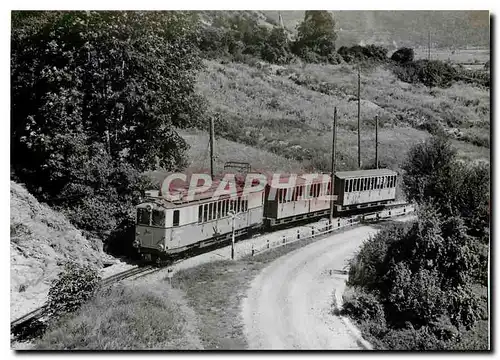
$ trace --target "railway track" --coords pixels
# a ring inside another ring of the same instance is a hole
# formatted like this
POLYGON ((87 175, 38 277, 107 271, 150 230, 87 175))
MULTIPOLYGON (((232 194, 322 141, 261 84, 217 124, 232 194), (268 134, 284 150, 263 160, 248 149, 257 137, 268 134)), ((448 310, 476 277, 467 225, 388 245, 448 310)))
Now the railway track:
MULTIPOLYGON (((45 305, 34 310, 11 322, 11 333, 15 336, 20 335, 24 335, 28 333, 36 333, 39 328, 43 327, 43 319, 47 316, 49 308, 45 305)), ((154 266, 150 265, 142 267, 138 266, 111 276, 102 280, 99 285, 102 288, 116 283, 126 279, 130 279, 142 277, 158 271, 162 269, 154 266)))

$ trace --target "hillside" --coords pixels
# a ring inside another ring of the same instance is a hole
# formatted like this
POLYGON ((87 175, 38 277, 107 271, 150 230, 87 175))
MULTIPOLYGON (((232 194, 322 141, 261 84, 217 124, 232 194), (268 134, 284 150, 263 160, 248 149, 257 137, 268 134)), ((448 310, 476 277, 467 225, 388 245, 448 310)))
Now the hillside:
MULTIPOLYGON (((220 113, 222 121, 226 124, 224 136, 230 140, 266 150, 289 159, 307 163, 310 169, 329 170, 331 145, 331 129, 334 107, 338 106, 337 165, 339 170, 348 170, 357 166, 357 104, 356 100, 357 72, 351 65, 305 65, 269 66, 263 63, 248 64, 205 61, 206 69, 198 76, 197 91, 208 99, 210 110, 220 113)), ((434 88, 430 89, 421 85, 414 85, 399 81, 391 71, 381 66, 363 71, 361 77, 361 123, 362 161, 367 167, 374 162, 374 116, 379 115, 379 158, 381 164, 393 168, 398 168, 411 145, 429 136, 429 129, 437 125, 457 138, 453 142, 462 159, 489 161, 489 90, 459 83, 447 89, 434 88)))
POLYGON ((104 260, 108 257, 102 253, 102 245, 95 241, 88 240, 61 214, 52 210, 46 204, 41 204, 21 185, 11 181, 10 224, 11 286, 11 319, 16 318, 42 305, 47 295, 51 282, 58 274, 61 262, 68 260, 102 267, 104 260))

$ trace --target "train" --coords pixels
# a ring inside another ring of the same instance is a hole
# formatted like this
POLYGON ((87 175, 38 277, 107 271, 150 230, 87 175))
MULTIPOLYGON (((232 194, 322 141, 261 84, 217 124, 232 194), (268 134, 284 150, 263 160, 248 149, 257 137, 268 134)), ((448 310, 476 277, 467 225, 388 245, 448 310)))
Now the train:
POLYGON ((245 191, 245 179, 235 180, 235 193, 213 197, 222 179, 214 180, 206 191, 187 197, 187 188, 184 184, 173 189, 178 196, 169 198, 159 190, 147 191, 143 201, 136 206, 135 240, 133 244, 144 261, 158 262, 178 256, 191 250, 200 249, 230 241, 234 233, 236 239, 280 227, 285 227, 331 215, 331 210, 335 218, 378 210, 395 203, 398 173, 389 169, 370 169, 362 170, 336 172, 334 176, 333 200, 329 197, 331 190, 331 174, 320 174, 312 179, 306 175, 294 175, 294 182, 289 182, 291 175, 280 176, 279 183, 268 181, 263 188, 255 191, 245 191))

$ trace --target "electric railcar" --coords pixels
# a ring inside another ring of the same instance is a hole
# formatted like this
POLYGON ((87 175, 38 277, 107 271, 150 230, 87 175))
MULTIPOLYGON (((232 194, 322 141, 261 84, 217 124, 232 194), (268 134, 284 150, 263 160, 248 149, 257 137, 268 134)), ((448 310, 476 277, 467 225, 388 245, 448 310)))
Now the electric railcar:
MULTIPOLYGON (((189 199, 185 188, 178 189, 179 198, 175 200, 167 200, 157 191, 148 192, 145 201, 137 206, 136 233, 134 244, 145 260, 151 260, 168 257, 195 248, 201 248, 231 239, 233 223, 232 213, 236 213, 234 220, 235 237, 240 237, 262 227, 274 227, 329 215, 330 211, 330 176, 325 174, 308 183, 306 177, 298 176, 293 186, 267 184, 264 190, 244 194, 241 184, 237 184, 237 197, 222 196, 217 200, 212 199, 219 182, 214 181, 210 190, 189 199)), ((335 176, 334 193, 334 216, 338 217, 354 211, 360 212, 377 207, 382 207, 395 201, 396 195, 397 173, 387 169, 364 170, 337 172, 335 176)))

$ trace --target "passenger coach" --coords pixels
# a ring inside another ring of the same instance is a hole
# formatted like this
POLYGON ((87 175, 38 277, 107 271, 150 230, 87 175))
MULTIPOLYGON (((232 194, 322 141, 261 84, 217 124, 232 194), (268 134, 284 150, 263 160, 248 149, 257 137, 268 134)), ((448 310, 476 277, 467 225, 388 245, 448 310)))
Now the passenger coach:
POLYGON ((385 205, 395 200, 396 196, 397 172, 387 169, 373 169, 369 170, 336 172, 334 192, 338 199, 335 201, 336 211, 339 212, 350 210, 385 205))

